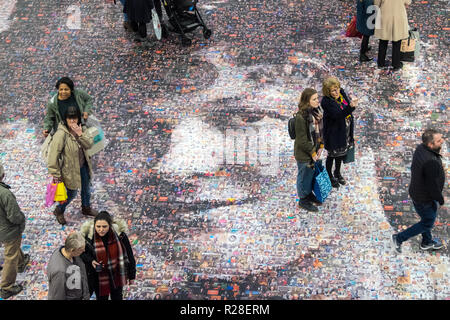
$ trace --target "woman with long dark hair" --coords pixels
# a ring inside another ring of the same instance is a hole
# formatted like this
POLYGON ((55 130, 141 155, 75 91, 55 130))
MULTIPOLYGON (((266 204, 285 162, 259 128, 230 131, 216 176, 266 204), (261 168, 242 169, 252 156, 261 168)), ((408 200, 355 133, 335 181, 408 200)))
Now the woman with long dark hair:
POLYGON ((125 221, 121 219, 113 219, 107 211, 101 211, 94 219, 84 223, 81 228, 81 232, 85 238, 86 242, 86 247, 85 251, 81 256, 86 266, 89 286, 91 294, 95 292, 97 300, 108 300, 109 296, 113 300, 123 300, 123 288, 127 283, 131 285, 136 276, 136 264, 132 248, 129 240, 126 234, 127 230, 127 225, 125 221))
POLYGON ((302 92, 298 108, 295 118, 295 130, 296 136, 294 146, 294 155, 297 162, 298 169, 297 180, 297 192, 299 199, 299 206, 308 211, 318 211, 318 208, 312 203, 320 204, 312 192, 312 186, 314 174, 314 162, 318 160, 324 147, 323 143, 322 124, 323 113, 319 101, 317 91, 311 88, 307 88, 302 92))

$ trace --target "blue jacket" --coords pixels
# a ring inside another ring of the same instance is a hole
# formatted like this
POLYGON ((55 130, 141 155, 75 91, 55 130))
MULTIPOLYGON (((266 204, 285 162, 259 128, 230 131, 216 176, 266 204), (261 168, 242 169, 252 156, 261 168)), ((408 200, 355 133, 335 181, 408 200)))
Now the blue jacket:
POLYGON ((374 34, 374 26, 373 29, 369 29, 367 25, 367 20, 373 15, 372 19, 368 22, 374 25, 375 25, 375 11, 372 11, 369 15, 367 12, 367 8, 375 3, 374 2, 373 0, 357 0, 357 22, 356 26, 358 31, 364 35, 370 36, 374 34))

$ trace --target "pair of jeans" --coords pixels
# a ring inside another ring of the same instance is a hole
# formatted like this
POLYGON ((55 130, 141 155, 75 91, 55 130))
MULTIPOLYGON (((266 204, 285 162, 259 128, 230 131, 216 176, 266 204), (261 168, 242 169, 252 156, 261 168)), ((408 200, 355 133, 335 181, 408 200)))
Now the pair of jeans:
POLYGON ((18 267, 24 264, 24 254, 21 249, 22 236, 21 235, 13 240, 1 242, 4 248, 4 261, 1 281, 0 285, 1 289, 7 290, 11 290, 15 284, 16 279, 17 275, 18 267))
MULTIPOLYGON (((395 68, 399 68, 401 65, 400 56, 401 40, 397 41, 392 41, 392 66, 395 68)), ((385 65, 386 54, 389 40, 379 40, 378 59, 377 63, 379 68, 380 67, 384 67, 385 65)))
POLYGON ((310 167, 310 166, 309 162, 303 162, 297 161, 298 170, 297 179, 297 193, 300 200, 306 198, 312 192, 314 173, 314 167, 310 167))
POLYGON ((420 221, 397 235, 397 240, 401 243, 419 234, 422 234, 422 244, 426 245, 432 243, 432 238, 431 231, 434 225, 437 215, 437 202, 433 201, 425 203, 419 203, 412 201, 416 211, 421 219, 420 221))
MULTIPOLYGON (((81 182, 81 194, 82 206, 85 207, 90 207, 90 198, 91 194, 90 187, 90 183, 89 168, 87 162, 85 162, 85 164, 80 168, 81 182)), ((68 198, 66 202, 58 205, 62 212, 64 212, 66 208, 72 200, 76 197, 77 193, 77 190, 67 189, 67 192, 68 198)))
MULTIPOLYGON (((124 13, 124 22, 127 22, 128 20, 128 18, 127 13, 124 13)), ((125 6, 126 0, 120 0, 120 1, 125 8, 125 6)))

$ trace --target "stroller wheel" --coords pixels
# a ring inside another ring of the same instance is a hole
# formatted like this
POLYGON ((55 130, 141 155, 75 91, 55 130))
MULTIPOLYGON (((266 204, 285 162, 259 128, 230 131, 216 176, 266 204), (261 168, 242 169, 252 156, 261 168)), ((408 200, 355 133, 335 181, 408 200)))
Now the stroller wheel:
POLYGON ((209 29, 204 29, 203 34, 203 35, 205 39, 209 39, 212 33, 213 32, 209 29))
POLYGON ((186 37, 182 37, 181 40, 182 41, 182 45, 188 47, 186 46, 191 46, 192 42, 192 40, 186 37))

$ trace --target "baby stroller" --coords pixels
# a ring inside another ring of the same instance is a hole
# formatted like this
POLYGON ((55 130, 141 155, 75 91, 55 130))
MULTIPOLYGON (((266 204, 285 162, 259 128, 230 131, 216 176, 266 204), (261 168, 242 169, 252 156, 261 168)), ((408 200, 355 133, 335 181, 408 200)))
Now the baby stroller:
POLYGON ((163 4, 168 17, 171 28, 169 30, 180 35, 182 43, 183 45, 188 46, 192 44, 192 40, 185 35, 193 31, 198 27, 203 27, 203 35, 205 39, 210 38, 212 31, 207 28, 196 6, 198 1, 199 0, 163 0, 163 4))

